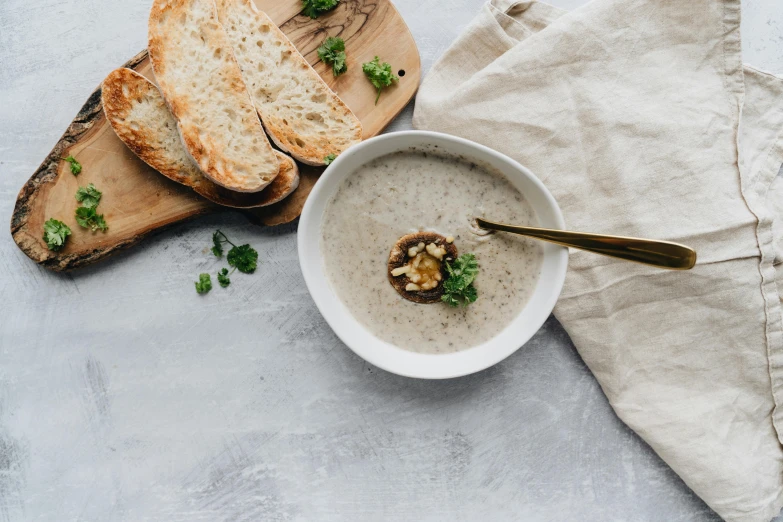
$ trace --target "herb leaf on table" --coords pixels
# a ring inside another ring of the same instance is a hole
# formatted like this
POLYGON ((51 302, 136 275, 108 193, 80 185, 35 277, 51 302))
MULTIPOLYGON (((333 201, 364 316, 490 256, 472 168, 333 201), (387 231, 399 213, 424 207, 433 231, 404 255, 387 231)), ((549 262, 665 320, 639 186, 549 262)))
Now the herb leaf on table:
POLYGON ((223 245, 228 244, 232 246, 227 255, 227 261, 231 266, 244 273, 252 273, 257 269, 258 252, 248 244, 238 246, 229 240, 226 235, 218 229, 213 235, 213 246, 211 250, 216 257, 222 257, 224 250, 223 245))
POLYGON ((227 268, 223 268, 220 272, 218 272, 217 278, 219 283, 221 287, 225 288, 229 286, 231 282, 229 277, 228 276, 229 273, 227 268))
POLYGON ((237 269, 241 272, 250 274, 256 270, 258 257, 258 252, 248 244, 232 247, 227 256, 227 260, 229 264, 237 269))
POLYGON ((207 273, 202 273, 199 277, 199 281, 195 283, 195 287, 198 294, 204 294, 210 291, 212 288, 211 276, 207 273))
POLYGON ((223 242, 228 242, 227 237, 219 230, 213 233, 213 246, 211 250, 214 255, 219 258, 222 257, 224 251, 222 246, 223 242))

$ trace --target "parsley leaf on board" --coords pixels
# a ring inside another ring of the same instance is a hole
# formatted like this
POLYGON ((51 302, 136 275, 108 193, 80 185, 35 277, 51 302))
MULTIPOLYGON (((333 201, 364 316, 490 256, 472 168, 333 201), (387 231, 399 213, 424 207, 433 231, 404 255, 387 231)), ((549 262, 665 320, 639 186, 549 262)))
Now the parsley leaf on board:
POLYGON ((317 50, 319 58, 325 63, 332 66, 333 74, 336 77, 346 72, 347 68, 345 48, 345 43, 343 39, 339 37, 328 37, 317 50))
POLYGON ((198 294, 204 294, 210 291, 212 288, 211 276, 207 273, 202 273, 199 277, 199 281, 195 283, 195 287, 198 294))
POLYGON ((239 246, 235 246, 228 252, 227 259, 228 263, 241 272, 250 274, 256 270, 258 257, 258 252, 248 244, 239 246))
POLYGON ((475 255, 471 253, 462 255, 451 263, 447 262, 445 264, 448 274, 448 278, 443 282, 444 294, 441 300, 452 307, 456 307, 460 305, 466 306, 476 301, 478 297, 478 293, 473 283, 474 282, 479 270, 475 255))
POLYGON ((82 165, 71 155, 66 158, 62 158, 62 160, 68 162, 70 165, 70 169, 73 175, 76 176, 81 173, 82 169, 82 165))
POLYGON ((339 0, 302 0, 303 10, 303 14, 313 19, 317 18, 318 16, 335 8, 339 2, 339 0))
POLYGON ((94 233, 98 230, 105 231, 109 229, 102 214, 97 214, 96 208, 92 207, 77 207, 75 214, 76 222, 82 227, 91 229, 94 233))
POLYGON ((231 282, 228 276, 229 273, 227 268, 223 268, 219 273, 218 271, 217 278, 219 283, 221 287, 225 288, 229 286, 231 282))
POLYGON ((337 156, 334 154, 328 154, 324 159, 324 164, 328 166, 329 165, 335 160, 337 156))
POLYGON ((68 236, 72 233, 70 228, 62 222, 52 218, 45 222, 43 239, 47 244, 48 248, 53 251, 58 251, 62 249, 68 236))
POLYGON ((96 208, 101 200, 102 194, 101 192, 97 190, 93 183, 89 183, 87 187, 79 187, 75 196, 76 200, 81 203, 82 206, 86 208, 96 208))
POLYGON ((391 65, 389 63, 385 62, 381 64, 378 56, 375 56, 374 60, 363 64, 362 69, 364 73, 370 81, 378 90, 378 94, 375 103, 377 105, 383 88, 388 87, 394 82, 399 81, 399 78, 392 71, 391 65))

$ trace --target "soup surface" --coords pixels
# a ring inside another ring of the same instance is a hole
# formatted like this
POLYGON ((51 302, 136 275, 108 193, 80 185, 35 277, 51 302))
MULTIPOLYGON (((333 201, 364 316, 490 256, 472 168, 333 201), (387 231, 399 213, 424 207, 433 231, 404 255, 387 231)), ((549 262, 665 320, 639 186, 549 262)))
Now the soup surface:
POLYGON ((406 151, 381 157, 357 170, 340 186, 326 208, 322 224, 321 245, 327 277, 333 289, 355 318, 379 338, 403 349, 423 353, 447 353, 474 347, 494 337, 513 321, 531 297, 539 277, 543 254, 540 245, 529 239, 502 233, 482 235, 471 226, 472 217, 480 217, 515 224, 537 226, 535 212, 523 196, 504 176, 463 160, 442 155, 436 152, 406 151), (402 298, 387 281, 387 262, 391 248, 402 235, 425 230, 453 237, 459 253, 475 253, 480 269, 475 284, 479 294, 478 301, 466 307, 452 308, 443 303, 417 304, 402 298))

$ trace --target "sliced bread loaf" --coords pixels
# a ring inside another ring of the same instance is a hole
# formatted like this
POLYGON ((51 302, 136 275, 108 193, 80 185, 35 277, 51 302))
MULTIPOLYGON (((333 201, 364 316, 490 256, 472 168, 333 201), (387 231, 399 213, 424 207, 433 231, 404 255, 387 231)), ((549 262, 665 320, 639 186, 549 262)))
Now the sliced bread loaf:
POLYGON ((156 79, 167 102, 178 123, 179 132, 186 149, 205 174, 218 184, 233 190, 247 192, 260 191, 270 183, 278 173, 279 163, 260 123, 225 32, 217 19, 214 0, 154 0, 149 22, 149 52, 156 79))
POLYGON ((260 192, 252 193, 233 192, 221 187, 205 177, 186 151, 178 133, 176 120, 168 109, 159 90, 143 76, 129 69, 121 68, 109 74, 102 84, 102 102, 105 115, 118 136, 140 159, 170 179, 187 186, 207 199, 221 205, 238 208, 255 208, 269 205, 282 200, 296 189, 299 183, 298 170, 294 161, 282 153, 276 152, 280 166, 278 174, 270 185, 260 192))
POLYGON ((323 165, 327 156, 338 155, 363 138, 361 122, 327 85, 283 33, 266 14, 258 10, 251 0, 216 0, 220 22, 225 29, 241 69, 245 82, 269 136, 282 149, 298 160, 311 165, 323 165))

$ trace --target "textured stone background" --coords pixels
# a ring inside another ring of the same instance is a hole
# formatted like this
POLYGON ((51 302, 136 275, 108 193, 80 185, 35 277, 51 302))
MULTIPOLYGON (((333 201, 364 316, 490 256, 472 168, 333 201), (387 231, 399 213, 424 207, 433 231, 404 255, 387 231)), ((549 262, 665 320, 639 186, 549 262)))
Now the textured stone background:
MULTIPOLYGON (((65 276, 41 270, 18 251, 7 232, 0 240, 0 521, 201 521, 236 520, 470 521, 479 520, 711 521, 718 519, 639 439, 616 419, 600 390, 559 325, 552 319, 526 347, 498 366, 475 376, 444 382, 420 382, 394 376, 367 365, 339 342, 319 315, 301 279, 295 246, 296 225, 270 229, 255 228, 238 215, 229 214, 180 225, 105 263, 65 276), (232 287, 198 298, 192 284, 198 273, 219 266, 205 252, 215 227, 259 248, 262 264, 255 276, 235 275, 232 287)), ((94 87, 110 71, 144 47, 149 0, 1 0, 0 5, 0 213, 8 221, 17 192, 46 155, 94 87)), ((420 45, 424 68, 428 68, 476 13, 484 0, 395 0, 420 45)), ((768 70, 783 71, 783 14, 777 0, 744 0, 745 60, 768 70)), ((410 107, 389 129, 410 129, 410 107)), ((573 9, 583 0, 558 0, 556 5, 573 9)))

